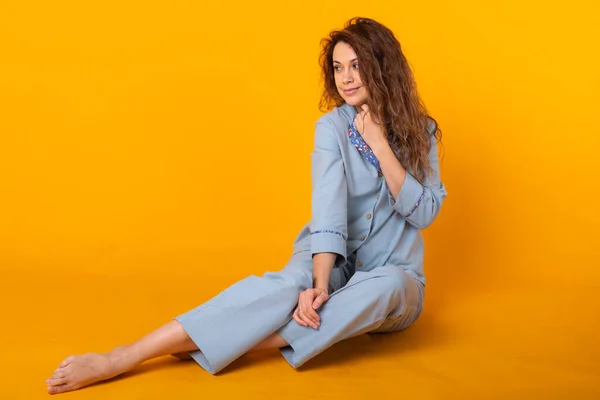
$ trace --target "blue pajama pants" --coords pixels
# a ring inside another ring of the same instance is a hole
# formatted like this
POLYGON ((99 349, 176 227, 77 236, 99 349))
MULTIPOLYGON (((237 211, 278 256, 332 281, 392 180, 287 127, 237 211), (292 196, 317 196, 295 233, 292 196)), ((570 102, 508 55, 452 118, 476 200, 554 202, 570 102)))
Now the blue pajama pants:
POLYGON ((208 301, 176 317, 199 349, 189 353, 198 364, 211 374, 215 374, 272 334, 277 331, 290 346, 279 349, 291 367, 297 368, 339 341, 365 333, 402 331, 412 324, 421 313, 424 294, 423 285, 402 268, 389 265, 377 267, 370 270, 355 269, 351 262, 344 266, 333 268, 330 280, 330 298, 318 311, 321 323, 317 330, 299 325, 292 317, 301 292, 312 286, 312 256, 308 250, 293 255, 283 269, 277 272, 268 272, 259 277, 252 275, 235 283, 208 301))

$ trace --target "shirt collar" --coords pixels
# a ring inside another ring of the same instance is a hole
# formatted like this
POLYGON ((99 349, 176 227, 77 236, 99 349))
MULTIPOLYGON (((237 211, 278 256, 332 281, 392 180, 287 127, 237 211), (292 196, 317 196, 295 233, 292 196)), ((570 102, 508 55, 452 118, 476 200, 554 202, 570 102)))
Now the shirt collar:
POLYGON ((346 103, 339 107, 341 108, 340 109, 346 118, 348 122, 350 126, 353 122, 355 118, 358 113, 355 107, 350 105, 346 103))

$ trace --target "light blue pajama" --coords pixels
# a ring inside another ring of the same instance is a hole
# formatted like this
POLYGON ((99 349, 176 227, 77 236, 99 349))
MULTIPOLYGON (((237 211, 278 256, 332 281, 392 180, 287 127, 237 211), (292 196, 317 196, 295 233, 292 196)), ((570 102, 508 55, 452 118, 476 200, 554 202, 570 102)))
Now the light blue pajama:
POLYGON ((200 349, 189 354, 208 372, 215 374, 276 331, 291 345, 280 350, 291 366, 297 368, 339 341, 365 333, 399 331, 411 325, 422 312, 425 281, 423 268, 424 246, 420 230, 425 229, 435 220, 447 194, 440 177, 434 123, 428 126, 432 144, 429 159, 435 173, 422 184, 409 172, 400 192, 392 196, 383 175, 358 151, 349 138, 349 128, 356 114, 355 108, 343 104, 317 120, 312 158, 312 219, 300 231, 295 241, 292 255, 283 269, 258 276, 252 275, 232 285, 210 300, 176 318, 200 349), (298 325, 292 318, 300 293, 313 285, 312 257, 321 251, 337 254, 329 285, 331 297, 320 309, 321 324, 318 330, 298 325))

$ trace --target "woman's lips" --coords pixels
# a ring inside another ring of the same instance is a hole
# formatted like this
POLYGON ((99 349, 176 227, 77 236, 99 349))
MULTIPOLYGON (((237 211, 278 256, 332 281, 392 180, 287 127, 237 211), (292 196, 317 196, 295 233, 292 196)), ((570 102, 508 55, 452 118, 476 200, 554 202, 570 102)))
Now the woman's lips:
POLYGON ((345 89, 344 92, 346 95, 351 95, 355 93, 360 87, 355 87, 357 88, 345 89))

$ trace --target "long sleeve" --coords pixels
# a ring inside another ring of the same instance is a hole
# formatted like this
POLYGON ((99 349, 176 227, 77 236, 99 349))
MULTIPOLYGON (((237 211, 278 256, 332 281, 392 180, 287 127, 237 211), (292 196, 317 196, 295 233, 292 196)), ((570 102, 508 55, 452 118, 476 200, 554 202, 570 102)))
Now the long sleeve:
POLYGON ((333 125, 326 118, 321 118, 316 124, 314 140, 314 150, 311 155, 312 167, 312 203, 311 236, 311 251, 313 255, 324 252, 336 253, 345 260, 347 256, 347 185, 344 166, 338 140, 335 134, 333 125))
MULTIPOLYGON (((426 180, 423 185, 411 174, 407 173, 405 181, 397 196, 396 197, 396 202, 390 194, 390 199, 393 209, 399 213, 412 225, 419 229, 424 229, 431 225, 439 213, 443 202, 447 196, 446 188, 441 179, 437 144, 435 135, 431 134, 431 146, 429 154, 429 161, 434 172, 426 180)), ((435 125, 433 125, 431 131, 435 132, 435 125)))

